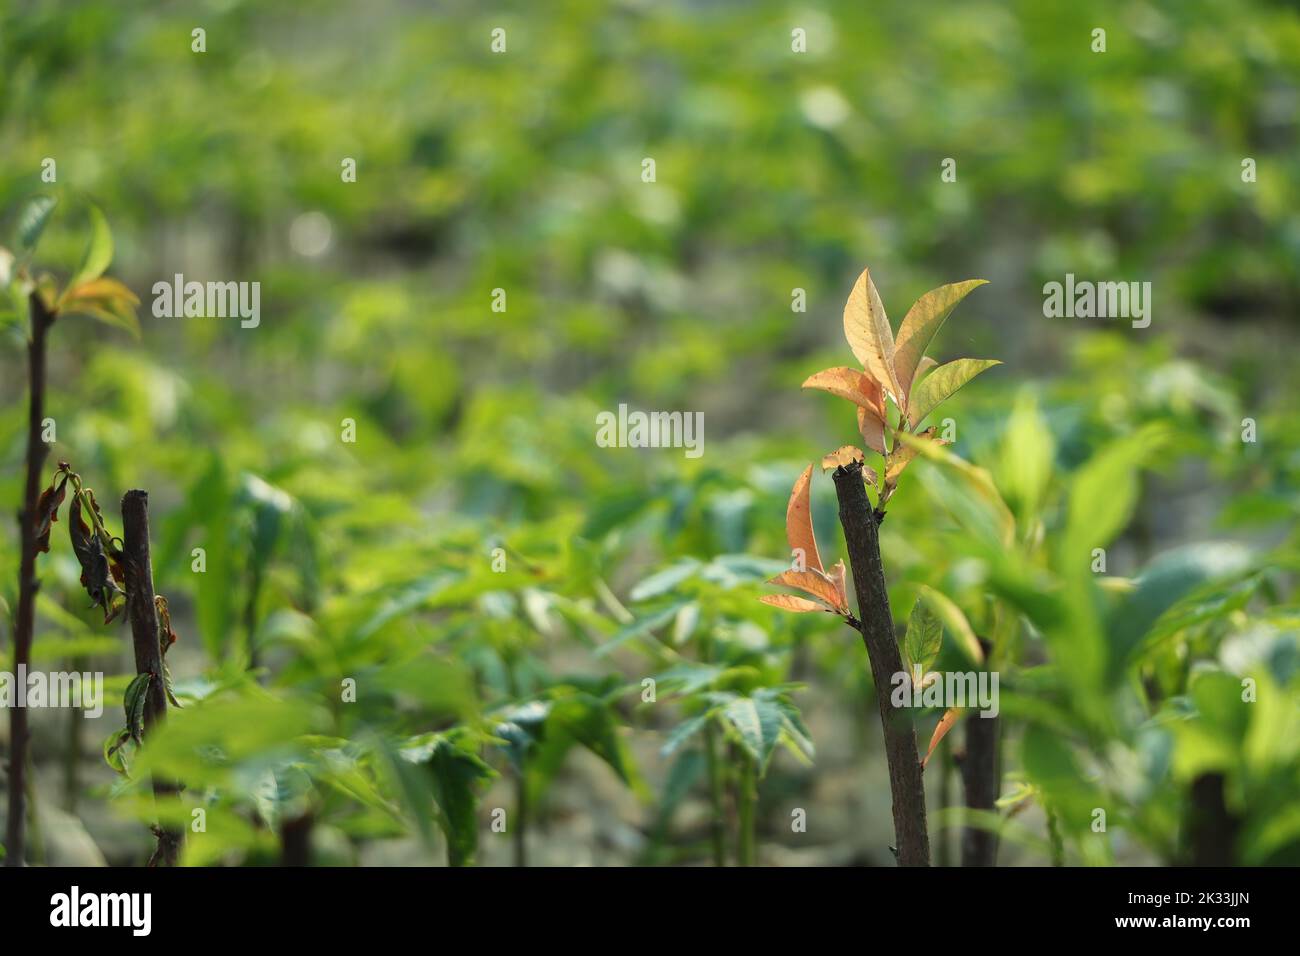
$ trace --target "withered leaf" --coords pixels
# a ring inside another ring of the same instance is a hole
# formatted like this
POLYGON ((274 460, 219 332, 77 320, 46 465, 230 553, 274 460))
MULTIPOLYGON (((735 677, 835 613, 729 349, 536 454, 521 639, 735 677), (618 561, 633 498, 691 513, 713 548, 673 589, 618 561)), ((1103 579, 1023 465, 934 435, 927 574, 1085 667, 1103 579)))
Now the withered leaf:
POLYGON ((92 600, 92 605, 103 609, 105 616, 105 624, 110 623, 121 610, 121 605, 115 605, 114 598, 123 593, 116 583, 110 570, 109 559, 99 535, 82 518, 81 495, 75 495, 72 502, 69 520, 71 541, 82 570, 80 581, 92 600))
POLYGON ((57 483, 52 481, 50 486, 42 492, 37 505, 35 518, 36 532, 35 544, 37 553, 48 553, 50 536, 53 522, 57 521, 57 513, 64 499, 68 477, 66 471, 57 483))

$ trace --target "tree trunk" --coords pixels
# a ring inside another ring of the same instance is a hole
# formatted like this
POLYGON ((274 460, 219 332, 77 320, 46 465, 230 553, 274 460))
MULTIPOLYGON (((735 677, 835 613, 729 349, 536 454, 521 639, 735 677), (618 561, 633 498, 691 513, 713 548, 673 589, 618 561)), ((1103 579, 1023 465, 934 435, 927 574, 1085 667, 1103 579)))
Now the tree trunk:
POLYGON ((929 866, 930 857, 922 770, 911 713, 905 708, 893 708, 889 701, 893 675, 905 673, 890 611, 879 544, 878 525, 883 516, 874 512, 867 497, 859 461, 835 469, 834 478, 839 504, 839 518, 844 531, 860 619, 859 628, 866 647, 882 721, 889 772, 898 861, 901 866, 929 866))
MULTIPOLYGON (((34 604, 39 584, 36 577, 36 537, 35 518, 40 495, 41 478, 48 449, 41 436, 44 411, 47 335, 55 317, 44 305, 36 291, 29 296, 31 338, 28 345, 29 391, 28 440, 23 506, 18 515, 20 527, 20 561, 18 602, 13 633, 15 679, 29 667, 34 627, 34 604)), ((25 828, 28 752, 28 722, 26 708, 13 706, 10 710, 10 747, 8 781, 8 814, 6 832, 6 866, 23 866, 25 851, 25 828)))

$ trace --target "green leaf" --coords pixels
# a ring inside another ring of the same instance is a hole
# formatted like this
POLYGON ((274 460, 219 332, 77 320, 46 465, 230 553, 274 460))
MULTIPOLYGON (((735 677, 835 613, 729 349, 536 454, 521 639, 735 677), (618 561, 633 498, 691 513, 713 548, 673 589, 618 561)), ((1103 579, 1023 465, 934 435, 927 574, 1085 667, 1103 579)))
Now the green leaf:
POLYGON ((922 675, 926 674, 937 658, 941 648, 943 628, 941 622, 924 599, 918 598, 913 607, 909 620, 904 645, 904 653, 909 670, 920 669, 922 675))
POLYGON ((764 772, 773 752, 779 741, 783 719, 782 711, 771 701, 750 697, 738 697, 728 703, 722 711, 722 716, 735 730, 742 746, 756 761, 760 775, 764 772))
POLYGON ((1088 568, 1092 559, 1091 549, 1106 546, 1127 524, 1137 500, 1139 488, 1137 472, 1164 444, 1165 432, 1158 426, 1149 426, 1103 449, 1079 469, 1071 485, 1068 509, 1067 532, 1063 539, 1063 560, 1067 566, 1088 568))
POLYGON ((661 755, 665 757, 672 755, 684 743, 703 729, 711 718, 711 713, 705 713, 688 719, 677 725, 670 734, 661 751, 661 755))
POLYGON ((44 230, 57 203, 57 198, 43 195, 35 197, 28 202, 20 214, 17 223, 17 246, 24 253, 31 253, 36 246, 44 230))
POLYGON ((148 691, 153 675, 147 671, 136 675, 128 685, 124 698, 124 708, 127 720, 127 730, 137 742, 142 741, 143 731, 143 719, 148 695, 148 691))
POLYGON ((480 786, 495 774, 478 756, 442 739, 435 748, 427 763, 433 782, 433 796, 441 812, 441 824, 448 842, 449 862, 452 866, 472 865, 477 848, 477 805, 480 786))
POLYGON ((641 581, 630 590, 629 597, 634 602, 641 601, 668 592, 690 577, 702 566, 697 559, 687 557, 641 581))
POLYGON ((1023 525, 1036 515, 1050 481, 1055 455, 1055 441, 1031 394, 1026 389, 1018 395, 1001 442, 997 467, 997 485, 1023 525))
POLYGON ((923 584, 920 589, 920 598, 938 617, 942 623, 954 637, 965 655, 973 664, 982 665, 986 656, 966 616, 958 605, 944 594, 923 584))
POLYGON ((630 622, 613 635, 609 640, 595 649, 595 655, 600 656, 608 654, 630 640, 639 638, 656 629, 664 626, 673 621, 679 611, 689 602, 679 601, 645 617, 630 622))
POLYGON ((955 306, 977 287, 986 284, 987 280, 975 279, 941 286, 923 295, 911 308, 903 319, 896 342, 894 364, 900 387, 910 393, 917 368, 931 341, 955 306))
POLYGON ((1002 363, 997 360, 959 359, 934 368, 917 386, 908 404, 908 417, 913 427, 918 426, 932 410, 983 371, 1002 363))
POLYGON ((80 265, 68 287, 74 289, 82 284, 99 278, 111 263, 114 250, 112 236, 106 219, 98 207, 92 205, 89 210, 91 229, 91 236, 80 265))
POLYGON ((1201 543, 1162 554, 1153 560, 1137 579, 1134 588, 1108 617, 1107 630, 1114 652, 1110 658, 1111 667, 1118 671, 1144 642, 1149 632, 1163 614, 1183 598, 1209 582, 1241 574, 1251 568, 1251 552, 1246 546, 1230 543, 1201 543))
POLYGON ((121 729, 112 732, 103 742, 103 754, 106 764, 116 772, 124 776, 129 775, 129 762, 126 749, 133 739, 129 730, 121 729))
POLYGON ((961 526, 984 541, 1001 549, 1009 548, 1015 540, 1015 518, 998 491, 989 473, 957 456, 937 442, 899 431, 898 436, 903 445, 917 448, 917 458, 936 464, 939 468, 922 468, 920 477, 927 490, 936 503, 952 514, 961 526))

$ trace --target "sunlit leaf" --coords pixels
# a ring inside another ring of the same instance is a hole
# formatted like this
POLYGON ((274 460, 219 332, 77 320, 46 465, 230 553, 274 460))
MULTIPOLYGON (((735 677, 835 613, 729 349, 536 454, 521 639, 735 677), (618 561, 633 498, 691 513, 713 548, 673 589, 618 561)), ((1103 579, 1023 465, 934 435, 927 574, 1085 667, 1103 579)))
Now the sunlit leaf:
POLYGON ((883 421, 885 412, 883 392, 880 383, 870 375, 860 370, 846 367, 837 367, 823 370, 814 374, 804 381, 800 387, 821 390, 845 399, 871 412, 883 421))
POLYGON ((846 608, 844 596, 834 580, 822 572, 811 570, 800 571, 787 570, 771 579, 766 583, 796 588, 818 600, 824 601, 832 607, 841 610, 846 608))
POLYGON ((823 570, 813 530, 810 506, 810 484, 813 468, 810 464, 795 482, 787 507, 786 526, 788 543, 792 553, 802 552, 805 568, 819 571, 823 570))
POLYGON ((933 370, 918 384, 911 397, 908 409, 908 417, 913 427, 917 426, 932 410, 983 371, 1002 363, 997 360, 959 359, 940 366, 933 370))
MULTIPOLYGON (((886 472, 886 481, 895 482, 907 466, 920 452, 916 444, 901 444, 889 457, 889 462, 886 472)), ((943 445, 950 443, 935 437, 937 429, 933 426, 924 431, 917 433, 913 436, 916 442, 927 440, 943 445)))
POLYGON ((864 269, 856 281, 845 306, 843 317, 846 337, 852 351, 865 370, 900 402, 906 400, 894 372, 894 357, 895 351, 893 335, 883 304, 868 269, 864 269))
POLYGON ((111 263, 113 256, 113 242, 110 230, 106 219, 98 207, 92 205, 89 209, 91 236, 81 262, 76 273, 69 283, 69 288, 74 289, 99 278, 111 263))
POLYGON ((783 594, 763 595, 758 599, 763 603, 786 610, 793 611, 799 613, 816 611, 834 613, 834 609, 828 606, 793 595, 783 594))
POLYGON ((855 446, 845 445, 823 457, 820 464, 823 470, 831 470, 840 466, 849 464, 854 461, 865 461, 865 453, 855 446))
POLYGON ((909 310, 900 326, 895 351, 894 366, 899 385, 907 394, 914 388, 914 380, 922 359, 933 338, 954 307, 972 291, 988 281, 976 279, 941 286, 923 295, 909 310))

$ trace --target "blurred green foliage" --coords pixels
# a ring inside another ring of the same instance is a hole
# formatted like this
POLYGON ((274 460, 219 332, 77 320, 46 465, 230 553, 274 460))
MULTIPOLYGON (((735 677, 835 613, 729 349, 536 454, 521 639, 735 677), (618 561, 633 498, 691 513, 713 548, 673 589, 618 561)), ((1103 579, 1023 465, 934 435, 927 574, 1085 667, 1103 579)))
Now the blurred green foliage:
MULTIPOLYGON (((113 228, 113 273, 140 295, 142 340, 71 315, 54 326, 49 407, 59 429, 51 460, 69 458, 106 503, 131 486, 151 490, 157 587, 169 596, 182 639, 171 656, 183 707, 134 766, 187 781, 174 823, 205 807, 209 828, 186 843, 191 864, 266 861, 286 820, 312 818, 318 862, 356 863, 365 844, 407 836, 456 864, 483 857, 497 805, 520 823, 559 817, 548 796, 567 772, 625 789, 639 835, 607 859, 651 863, 730 859, 747 806, 766 842, 790 845, 788 794, 818 815, 823 726, 861 725, 870 673, 853 635, 819 615, 790 617, 756 602, 787 557, 782 522, 791 481, 808 462, 857 437, 844 404, 797 388, 811 371, 848 362, 838 316, 855 275, 869 263, 895 323, 913 298, 943 281, 990 279, 939 335, 935 357, 985 353, 1006 362, 952 400, 956 452, 909 469, 881 535, 899 628, 923 585, 949 596, 992 644, 1003 682, 1003 803, 995 821, 948 807, 931 814, 936 834, 965 823, 997 826, 1009 861, 1188 861, 1197 781, 1216 780, 1237 833, 1236 863, 1300 863, 1296 569, 1300 431, 1293 363, 1300 292, 1300 16, 1286 4, 1181 2, 843 4, 574 2, 540 6, 218 2, 145 11, 74 1, 0 5, 0 196, 6 245, 32 195, 60 195, 38 259, 64 281, 81 261, 96 202, 113 228), (1154 283, 1152 327, 1042 316, 1041 285, 1064 275, 1154 283), (595 415, 618 404, 705 412, 705 456, 596 446, 595 415), (153 317, 150 287, 174 276, 262 283, 262 323, 153 317), (507 29, 507 53, 488 48, 496 26, 507 29), (807 53, 791 52, 793 28, 806 30, 807 53), (206 29, 206 53, 191 52, 193 28, 206 29), (1107 29, 1107 52, 1089 49, 1097 26, 1107 29)), ((44 557, 36 659, 103 661, 120 707, 129 661, 82 606, 75 559, 58 548, 44 557)), ((0 305, 0 493, 18 502, 25 419, 22 311, 0 305)), ((828 481, 815 482, 814 518, 827 553, 843 552, 828 481)), ((10 522, 0 552, 0 595, 13 606, 18 537, 10 522)), ((150 818, 136 783, 99 781, 96 793, 150 818)), ((864 729, 840 749, 883 775, 877 739, 864 729)), ((816 847, 858 838, 812 828, 816 847)), ((968 667, 950 640, 938 667, 968 667)), ((883 840, 855 858, 890 863, 883 840)))

